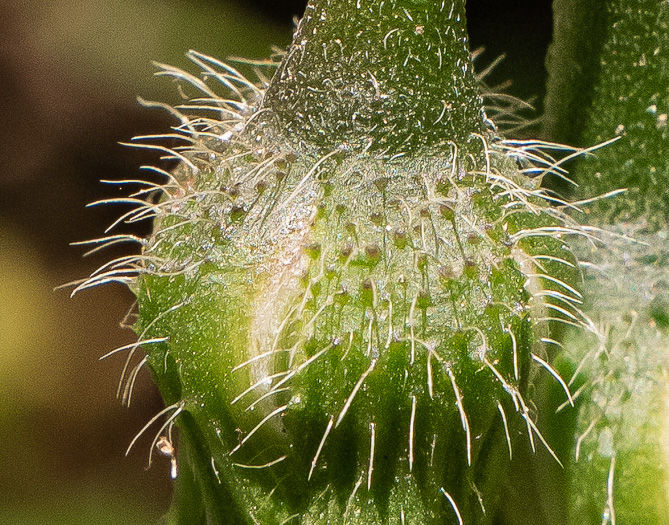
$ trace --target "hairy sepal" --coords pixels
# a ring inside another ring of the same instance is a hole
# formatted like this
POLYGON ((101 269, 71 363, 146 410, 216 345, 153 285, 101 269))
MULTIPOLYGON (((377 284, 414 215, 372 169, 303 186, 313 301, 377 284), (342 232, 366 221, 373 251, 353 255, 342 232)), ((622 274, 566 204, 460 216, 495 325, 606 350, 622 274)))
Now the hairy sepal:
POLYGON ((458 516, 483 523, 493 519, 505 471, 520 429, 534 446, 544 440, 536 427, 527 385, 549 358, 540 341, 549 337, 546 318, 579 318, 573 261, 563 241, 546 231, 569 232, 559 211, 547 207, 537 186, 517 171, 505 148, 491 148, 486 155, 459 157, 453 145, 447 152, 420 158, 369 158, 338 150, 329 155, 285 149, 266 155, 233 156, 190 177, 186 167, 174 174, 191 193, 160 204, 172 212, 160 217, 145 252, 147 263, 137 287, 140 309, 136 330, 144 338, 166 338, 149 350, 148 362, 167 403, 182 408, 199 432, 199 449, 210 461, 193 472, 196 477, 224 476, 225 496, 259 522, 278 523, 294 514, 306 523, 321 523, 315 516, 360 516, 361 523, 374 523, 390 516, 457 523, 458 516), (270 166, 258 176, 258 165, 270 166))

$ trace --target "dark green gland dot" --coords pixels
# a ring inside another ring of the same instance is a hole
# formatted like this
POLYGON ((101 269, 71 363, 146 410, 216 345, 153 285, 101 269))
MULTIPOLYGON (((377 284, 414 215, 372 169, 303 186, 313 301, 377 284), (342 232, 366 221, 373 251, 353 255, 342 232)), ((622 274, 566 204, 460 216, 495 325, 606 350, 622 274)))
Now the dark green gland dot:
POLYGON ((344 213, 345 212, 347 208, 346 205, 342 204, 337 204, 335 207, 335 209, 336 213, 340 215, 344 213))
POLYGON ((374 287, 372 279, 367 278, 362 282, 360 290, 360 299, 364 306, 373 306, 374 294, 374 287))
POLYGON ((417 267, 420 271, 424 271, 427 267, 428 263, 428 257, 426 253, 420 253, 417 257, 416 261, 417 267))
POLYGON ((366 258, 369 262, 374 264, 378 263, 381 257, 381 251, 380 247, 376 244, 374 244, 365 246, 365 254, 366 258))
POLYGON ((342 249, 340 253, 341 253, 341 258, 345 260, 352 256, 353 250, 353 246, 349 244, 343 248, 342 249))
POLYGON ((382 225, 384 221, 384 217, 382 213, 372 213, 369 218, 372 223, 377 226, 381 226, 382 225))
POLYGON ((240 194, 240 184, 237 183, 232 186, 227 188, 226 191, 230 197, 235 198, 237 198, 240 194))
POLYGON ((339 291, 334 294, 333 299, 335 304, 342 306, 348 303, 350 299, 350 295, 346 289, 342 287, 339 291))
POLYGON ((660 295, 657 295, 651 302, 649 306, 649 313, 651 318, 659 329, 664 330, 669 330, 669 296, 664 294, 660 295))
POLYGON ((381 192, 385 192, 389 182, 389 178, 387 177, 383 177, 376 179, 374 182, 375 187, 381 192))
POLYGON ((439 211, 442 217, 447 220, 452 222, 454 219, 454 210, 449 206, 443 204, 439 206, 439 211))
POLYGON ((341 165, 341 164, 345 159, 347 157, 347 153, 344 149, 333 156, 333 157, 337 164, 337 165, 341 165))
POLYGON ((407 235, 404 231, 400 230, 394 230, 392 234, 393 244, 394 242, 395 247, 400 248, 398 249, 403 249, 407 246, 408 242, 407 235))
POLYGON ((207 261, 199 265, 198 270, 199 275, 203 277, 207 276, 211 274, 215 274, 218 270, 217 266, 214 262, 207 261))
POLYGON ((483 230, 487 237, 496 242, 496 243, 500 243, 506 245, 504 241, 509 239, 508 237, 502 228, 499 226, 486 225, 486 226, 483 230))
POLYGON ((317 207, 316 220, 321 219, 327 216, 327 205, 324 203, 319 203, 317 207))
POLYGON ((420 217, 424 219, 426 219, 430 218, 430 212, 428 208, 426 207, 425 207, 420 210, 420 217))
POLYGON ((280 170, 284 170, 288 167, 288 163, 285 157, 279 157, 281 158, 277 158, 274 162, 274 166, 280 170))
POLYGON ((241 221, 246 214, 246 211, 243 206, 233 206, 230 211, 230 220, 233 222, 241 221))
POLYGON ((479 269, 474 260, 472 259, 466 259, 464 264, 463 273, 466 277, 470 279, 474 279, 478 277, 479 273, 479 269))
POLYGON ((274 165, 281 170, 286 170, 286 168, 297 160, 297 157, 295 153, 290 152, 285 154, 274 161, 274 165))
POLYGON ((304 270, 300 275, 300 281, 303 286, 308 286, 310 281, 310 277, 309 270, 304 270))
POLYGON ((355 235, 356 231, 356 227, 354 223, 349 222, 344 225, 345 231, 351 235, 355 235))
POLYGON ((479 245, 482 239, 478 234, 474 233, 469 233, 471 234, 468 234, 466 239, 467 243, 474 245, 479 245))
POLYGON ((491 318, 495 318, 499 314, 500 306, 492 303, 487 303, 485 307, 485 315, 491 318))
POLYGON ((306 247, 305 250, 308 256, 313 260, 315 260, 319 258, 321 254, 321 244, 316 242, 314 242, 306 247))
POLYGON ((418 295, 416 301, 416 305, 419 309, 424 310, 433 305, 432 299, 429 293, 425 290, 421 290, 418 295))
POLYGON ((333 185, 331 181, 324 181, 321 186, 323 190, 323 195, 325 198, 329 197, 332 193, 333 189, 333 185))
POLYGON ((286 178, 287 174, 285 171, 279 170, 275 172, 274 171, 274 175, 279 183, 280 182, 281 182, 286 178))
POLYGON ((258 195, 262 195, 265 192, 268 187, 268 183, 264 181, 261 181, 256 184, 255 188, 258 195))

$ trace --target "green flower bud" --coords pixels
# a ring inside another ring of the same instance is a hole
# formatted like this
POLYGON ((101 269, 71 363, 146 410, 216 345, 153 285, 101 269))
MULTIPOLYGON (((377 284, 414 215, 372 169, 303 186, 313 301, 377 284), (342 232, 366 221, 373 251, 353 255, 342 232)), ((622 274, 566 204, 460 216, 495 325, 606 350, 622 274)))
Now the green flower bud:
POLYGON ((549 446, 538 429, 531 393, 540 377, 555 375, 545 343, 551 340, 552 321, 581 324, 575 261, 562 237, 585 233, 526 172, 516 166, 521 158, 534 174, 558 168, 537 141, 503 141, 486 116, 469 56, 463 2, 324 0, 311 3, 269 85, 252 83, 231 66, 192 51, 188 56, 202 68, 204 79, 166 67, 162 72, 197 90, 189 107, 174 110, 186 148, 145 145, 167 152, 180 162, 161 187, 147 189, 161 194, 121 220, 154 219, 154 232, 143 243, 143 254, 111 263, 83 284, 83 288, 111 280, 129 281, 138 298, 137 334, 148 355, 129 375, 128 397, 137 372, 146 362, 165 400, 164 421, 155 438, 171 456, 171 427, 176 424, 180 434, 176 496, 169 523, 493 523, 504 501, 506 470, 515 446, 549 446), (218 82, 229 91, 219 96, 212 86, 218 82), (199 108, 207 97, 207 115, 199 108))

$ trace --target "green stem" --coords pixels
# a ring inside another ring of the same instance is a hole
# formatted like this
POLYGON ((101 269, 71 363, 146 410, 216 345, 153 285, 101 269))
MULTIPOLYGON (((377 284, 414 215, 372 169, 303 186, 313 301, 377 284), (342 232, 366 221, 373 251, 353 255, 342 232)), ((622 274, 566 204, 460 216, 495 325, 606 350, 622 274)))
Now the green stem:
POLYGON ((547 129, 550 140, 565 141, 584 148, 617 136, 622 139, 591 158, 583 158, 572 171, 576 181, 582 186, 578 197, 587 198, 626 187, 627 192, 618 198, 598 201, 591 206, 594 215, 604 222, 633 220, 643 217, 654 229, 662 226, 669 218, 669 156, 666 151, 669 140, 669 24, 669 4, 655 0, 639 0, 632 2, 624 0, 555 0, 555 37, 549 55, 549 79, 547 103, 547 129))
POLYGON ((666 524, 669 514, 669 450, 667 446, 668 341, 667 334, 667 282, 666 225, 669 218, 669 130, 666 117, 669 112, 669 3, 652 0, 555 0, 555 39, 549 55, 549 84, 547 128, 553 140, 568 140, 583 148, 617 136, 620 140, 596 152, 596 156, 580 159, 572 172, 580 185, 577 196, 587 198, 625 188, 625 194, 588 203, 589 220, 612 230, 614 235, 603 235, 607 245, 594 253, 589 245, 577 248, 591 264, 585 271, 584 312, 592 318, 591 337, 573 333, 567 335, 562 366, 570 373, 579 372, 572 382, 579 392, 573 434, 562 435, 572 446, 565 483, 569 491, 569 522, 576 524, 625 523, 666 524))

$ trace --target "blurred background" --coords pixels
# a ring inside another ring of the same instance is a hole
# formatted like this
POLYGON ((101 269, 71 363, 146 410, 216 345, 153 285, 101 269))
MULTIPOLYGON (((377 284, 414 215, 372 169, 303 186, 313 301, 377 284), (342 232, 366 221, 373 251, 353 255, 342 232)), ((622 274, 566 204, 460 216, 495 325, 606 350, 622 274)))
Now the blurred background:
MULTIPOLYGON (((133 332, 118 325, 133 304, 132 294, 121 285, 107 285, 69 298, 69 290, 54 291, 54 287, 86 276, 102 264, 131 250, 127 246, 83 258, 84 248, 69 244, 97 237, 122 212, 119 206, 86 208, 87 203, 124 194, 118 186, 100 184, 100 179, 118 180, 142 177, 138 166, 157 163, 157 155, 119 145, 137 135, 167 132, 172 122, 164 112, 142 108, 135 97, 175 103, 179 97, 172 82, 154 76, 153 60, 189 69, 184 53, 191 48, 222 59, 231 56, 266 58, 274 45, 284 48, 290 41, 293 17, 302 14, 305 0, 62 0, 0 0, 0 304, 0 524, 156 524, 172 498, 168 461, 158 456, 147 470, 150 431, 125 458, 125 450, 136 433, 163 405, 146 372, 140 373, 131 408, 122 407, 115 394, 124 359, 121 355, 98 361, 108 351, 133 341, 133 332)), ((507 56, 487 81, 490 85, 512 79, 509 93, 534 102, 540 115, 545 80, 544 59, 552 28, 550 1, 468 0, 468 18, 472 48, 486 47, 480 61, 482 68, 503 53, 507 56)), ((149 224, 134 232, 146 235, 149 224)))

